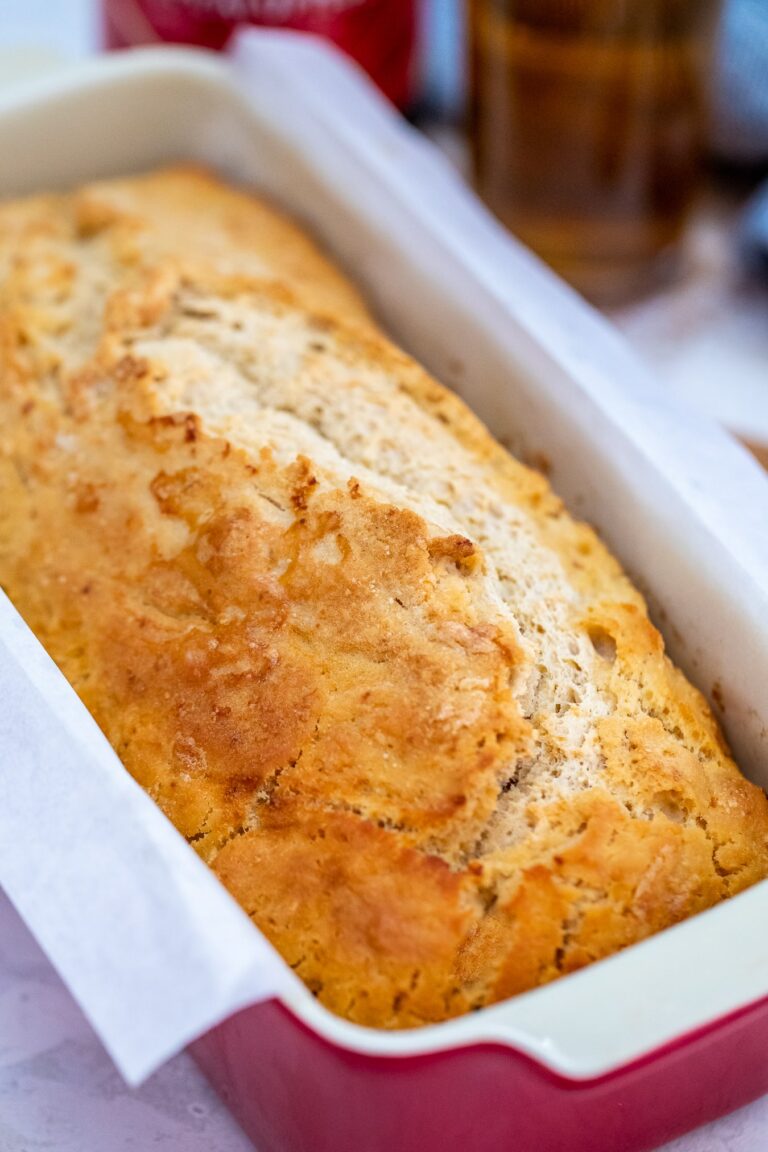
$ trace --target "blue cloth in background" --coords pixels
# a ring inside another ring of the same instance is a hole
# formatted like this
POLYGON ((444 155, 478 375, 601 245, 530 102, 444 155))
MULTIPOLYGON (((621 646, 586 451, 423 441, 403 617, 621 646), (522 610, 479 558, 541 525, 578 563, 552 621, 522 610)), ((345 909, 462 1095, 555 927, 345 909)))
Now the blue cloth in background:
POLYGON ((745 212, 741 227, 740 244, 744 261, 750 269, 768 276, 768 182, 765 182, 751 200, 745 212))
POLYGON ((768 0, 726 0, 721 26, 713 93, 713 116, 712 147, 715 154, 729 161, 750 164, 768 163, 768 0))
MULTIPOLYGON (((712 148, 715 154, 725 160, 741 164, 768 166, 768 0, 727 0, 723 14, 715 75, 712 148)), ((768 182, 760 188, 747 207, 740 231, 740 245, 745 262, 753 270, 768 274, 768 182)))
POLYGON ((466 97, 466 47, 465 6, 462 0, 421 0, 418 10, 420 18, 421 66, 420 84, 422 102, 429 115, 444 121, 453 122, 462 119, 466 97))

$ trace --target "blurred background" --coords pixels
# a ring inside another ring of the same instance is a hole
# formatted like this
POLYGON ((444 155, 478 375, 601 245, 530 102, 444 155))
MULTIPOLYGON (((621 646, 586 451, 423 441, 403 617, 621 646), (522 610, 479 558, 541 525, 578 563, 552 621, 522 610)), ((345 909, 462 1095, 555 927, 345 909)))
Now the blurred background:
POLYGON ((298 28, 327 36, 362 65, 391 100, 439 145, 477 190, 502 223, 611 318, 656 370, 658 385, 731 427, 768 466, 768 182, 768 0, 2 0, 0 7, 0 83, 11 83, 99 51, 167 41, 224 49, 234 27, 241 22, 298 28))

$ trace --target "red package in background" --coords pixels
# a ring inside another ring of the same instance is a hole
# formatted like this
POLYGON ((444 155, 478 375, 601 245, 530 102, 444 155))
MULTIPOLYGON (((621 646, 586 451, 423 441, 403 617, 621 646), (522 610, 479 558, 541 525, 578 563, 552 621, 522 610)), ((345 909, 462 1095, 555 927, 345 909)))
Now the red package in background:
POLYGON ((106 45, 111 49, 166 42, 189 44, 219 50, 224 48, 234 29, 243 24, 292 29, 322 35, 333 41, 364 68, 387 96, 402 109, 412 100, 416 30, 415 0, 102 0, 106 45))

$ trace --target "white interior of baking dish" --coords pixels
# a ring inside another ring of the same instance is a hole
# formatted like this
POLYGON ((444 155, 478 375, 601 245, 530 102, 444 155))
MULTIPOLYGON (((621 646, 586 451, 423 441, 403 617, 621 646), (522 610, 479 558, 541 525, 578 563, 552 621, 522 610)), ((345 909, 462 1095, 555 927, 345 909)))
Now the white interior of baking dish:
MULTIPOLYGON (((706 693, 717 685, 726 708, 722 720, 744 769, 765 787, 768 781, 768 483, 752 459, 716 427, 671 407, 609 327, 496 225, 435 152, 395 117, 356 72, 328 50, 297 37, 253 33, 242 40, 232 64, 189 50, 153 50, 94 62, 17 90, 0 101, 0 196, 18 195, 180 160, 198 160, 264 192, 306 221, 363 288, 385 327, 444 381, 459 389, 497 435, 525 454, 546 456, 556 488, 575 512, 595 523, 648 596, 671 652, 706 693), (233 67, 246 82, 245 89, 233 84, 233 67)), ((282 996, 299 1016, 336 1043, 373 1052, 404 1054, 493 1039, 512 1044, 569 1076, 595 1076, 768 994, 768 882, 728 903, 572 977, 462 1019, 408 1033, 386 1034, 350 1025, 328 1014, 295 979, 286 981, 282 996)), ((74 991, 113 1053, 121 1049, 82 985, 74 991)), ((95 917, 92 930, 109 932, 95 917)))

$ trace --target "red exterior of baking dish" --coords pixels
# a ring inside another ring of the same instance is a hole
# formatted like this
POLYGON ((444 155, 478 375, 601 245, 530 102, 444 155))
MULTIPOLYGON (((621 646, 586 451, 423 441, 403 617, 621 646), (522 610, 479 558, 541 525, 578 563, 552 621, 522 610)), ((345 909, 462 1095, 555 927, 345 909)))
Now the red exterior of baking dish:
POLYGON ((318 1036, 275 999, 249 1008, 226 1021, 192 1045, 192 1053, 261 1152, 553 1152, 644 1152, 745 1104, 768 1091, 768 998, 685 1036, 631 1064, 593 1080, 571 1080, 503 1044, 483 1044, 412 1056, 381 1056, 350 1051, 318 1036))

